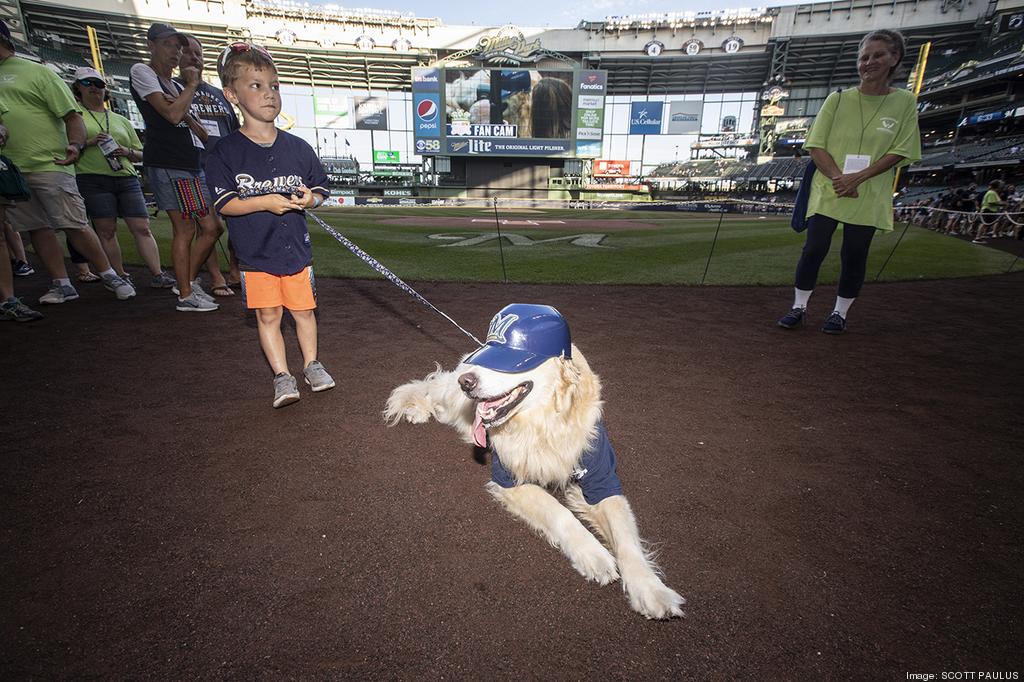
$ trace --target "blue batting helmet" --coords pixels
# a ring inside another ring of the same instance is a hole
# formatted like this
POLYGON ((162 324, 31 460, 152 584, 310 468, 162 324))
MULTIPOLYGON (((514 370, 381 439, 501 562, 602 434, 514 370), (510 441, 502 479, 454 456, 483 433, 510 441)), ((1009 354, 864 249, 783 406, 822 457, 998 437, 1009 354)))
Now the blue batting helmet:
POLYGON ((551 306, 528 304, 509 304, 492 318, 484 346, 468 356, 464 362, 502 372, 516 373, 533 369, 552 357, 571 358, 571 339, 568 324, 559 312, 551 306))

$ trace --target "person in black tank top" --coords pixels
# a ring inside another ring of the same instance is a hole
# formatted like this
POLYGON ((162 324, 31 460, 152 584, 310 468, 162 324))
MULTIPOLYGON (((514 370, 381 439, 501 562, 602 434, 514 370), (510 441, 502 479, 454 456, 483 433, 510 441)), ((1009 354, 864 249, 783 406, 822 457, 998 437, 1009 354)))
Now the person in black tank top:
POLYGON ((197 216, 184 214, 179 198, 182 188, 187 188, 192 196, 202 196, 208 207, 210 202, 200 163, 201 152, 208 137, 207 131, 189 111, 200 81, 196 67, 181 65, 181 85, 172 79, 174 69, 180 66, 185 37, 168 24, 151 25, 147 33, 150 58, 149 64, 135 64, 130 71, 130 90, 146 124, 146 139, 142 155, 147 177, 159 208, 166 211, 172 222, 172 256, 179 297, 177 310, 203 312, 217 309, 216 301, 201 288, 196 280, 199 269, 212 251, 218 235, 219 226, 209 211, 197 216))

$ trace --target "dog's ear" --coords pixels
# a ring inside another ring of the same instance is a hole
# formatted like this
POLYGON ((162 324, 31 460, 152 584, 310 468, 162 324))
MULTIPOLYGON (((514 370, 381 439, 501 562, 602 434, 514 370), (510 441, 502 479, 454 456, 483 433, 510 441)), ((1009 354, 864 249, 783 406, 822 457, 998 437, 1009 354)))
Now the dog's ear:
POLYGON ((558 379, 559 385, 554 393, 554 408, 559 413, 565 413, 572 407, 574 402, 578 399, 580 387, 580 371, 573 359, 559 358, 555 360, 559 373, 558 379))

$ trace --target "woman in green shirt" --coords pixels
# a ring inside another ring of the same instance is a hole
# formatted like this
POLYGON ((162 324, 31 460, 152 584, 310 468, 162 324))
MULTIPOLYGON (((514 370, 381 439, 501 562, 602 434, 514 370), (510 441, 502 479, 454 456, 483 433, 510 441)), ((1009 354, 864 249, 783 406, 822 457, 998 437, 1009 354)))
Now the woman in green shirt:
POLYGON ((150 272, 152 288, 170 288, 176 281, 161 269, 158 247, 149 227, 149 218, 134 162, 142 160, 142 144, 130 121, 106 108, 105 103, 108 98, 105 81, 93 68, 83 67, 76 70, 72 89, 83 115, 87 133, 86 146, 75 165, 78 188, 84 200, 88 216, 113 267, 121 276, 125 277, 121 251, 117 236, 117 218, 123 218, 135 240, 138 251, 150 272))
POLYGON ((815 119, 804 146, 809 151, 817 169, 813 176, 806 215, 808 222, 806 241, 796 270, 794 307, 777 323, 783 328, 792 329, 805 323, 807 303, 815 286, 820 267, 829 250, 833 234, 841 222, 844 228, 839 286, 835 307, 822 326, 822 332, 837 334, 845 332, 847 314, 864 281, 870 243, 876 231, 891 231, 893 227, 892 197, 895 168, 921 159, 915 95, 908 91, 889 87, 893 74, 905 55, 905 44, 901 34, 888 30, 876 30, 861 39, 858 55, 859 86, 829 95, 815 119))

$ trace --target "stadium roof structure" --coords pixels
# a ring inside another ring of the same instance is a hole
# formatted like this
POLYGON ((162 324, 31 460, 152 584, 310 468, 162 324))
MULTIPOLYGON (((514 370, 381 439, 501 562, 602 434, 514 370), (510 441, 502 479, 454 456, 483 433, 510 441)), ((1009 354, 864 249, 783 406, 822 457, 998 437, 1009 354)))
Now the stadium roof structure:
MULTIPOLYGON (((908 39, 908 63, 920 45, 931 40, 934 50, 964 52, 984 41, 988 30, 977 8, 968 11, 963 0, 844 0, 756 10, 741 18, 716 12, 698 13, 692 17, 675 15, 606 18, 598 22, 583 21, 575 29, 530 32, 551 48, 578 60, 582 67, 608 69, 610 95, 717 93, 761 91, 770 78, 784 76, 786 85, 838 87, 857 81, 855 57, 861 35, 878 25, 899 26, 908 39), (746 36, 746 45, 731 55, 715 46, 730 35, 746 36), (701 36, 709 46, 693 56, 678 48, 692 36, 701 36), (669 46, 660 54, 648 57, 640 47, 655 38, 669 46)), ((410 89, 410 67, 433 63, 470 45, 486 30, 479 27, 444 27, 439 20, 413 17, 408 13, 327 9, 280 0, 169 0, 165 3, 136 3, 137 11, 153 12, 153 16, 124 13, 125 4, 102 0, 82 6, 61 0, 22 0, 20 4, 32 42, 84 55, 89 50, 86 26, 95 28, 105 59, 131 63, 148 59, 145 30, 152 21, 169 21, 211 47, 234 41, 268 39, 284 83, 379 89, 410 89)), ((207 58, 212 64, 215 50, 208 50, 207 58)))

